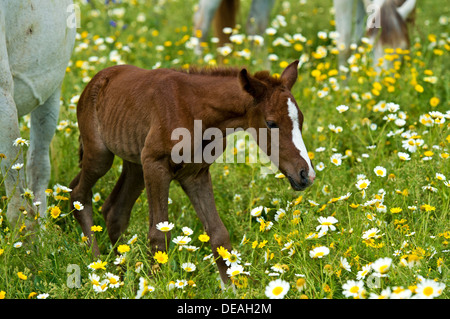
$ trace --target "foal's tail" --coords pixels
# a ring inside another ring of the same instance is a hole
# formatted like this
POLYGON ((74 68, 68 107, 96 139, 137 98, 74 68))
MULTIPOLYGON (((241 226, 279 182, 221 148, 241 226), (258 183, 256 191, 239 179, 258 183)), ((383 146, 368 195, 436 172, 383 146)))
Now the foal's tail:
POLYGON ((229 36, 223 32, 223 28, 228 27, 234 28, 236 24, 236 16, 238 11, 239 5, 239 0, 222 0, 220 5, 216 13, 215 18, 215 28, 216 34, 219 39, 219 46, 229 42, 229 36))

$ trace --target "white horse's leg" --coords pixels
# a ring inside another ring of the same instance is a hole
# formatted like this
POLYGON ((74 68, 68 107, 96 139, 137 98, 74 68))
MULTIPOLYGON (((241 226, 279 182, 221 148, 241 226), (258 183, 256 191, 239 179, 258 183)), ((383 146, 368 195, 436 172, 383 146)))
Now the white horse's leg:
MULTIPOLYGON (((213 19, 216 13, 221 2, 221 0, 200 0, 198 8, 194 15, 194 35, 197 30, 201 30, 201 35, 200 42, 205 42, 207 38, 213 19)), ((200 44, 196 47, 195 52, 196 54, 200 55, 202 52, 200 44)))
POLYGON ((60 104, 60 86, 55 91, 45 103, 34 110, 31 114, 30 143, 27 156, 27 176, 28 186, 33 192, 35 196, 34 201, 40 201, 39 212, 42 217, 45 217, 46 209, 46 198, 45 191, 49 183, 51 171, 49 152, 50 144, 56 128, 59 114, 60 104))
POLYGON ((23 164, 23 158, 19 148, 13 145, 14 140, 20 137, 20 133, 16 105, 13 98, 14 94, 13 92, 14 85, 12 76, 10 70, 5 36, 6 32, 4 16, 0 11, 0 154, 3 154, 6 158, 0 159, 1 172, 3 176, 0 179, 0 183, 3 178, 8 198, 7 218, 13 228, 14 227, 20 215, 19 209, 23 203, 20 195, 24 193, 24 187, 25 183, 23 169, 18 171, 10 168, 15 164, 23 164))
POLYGON ((257 34, 260 35, 264 32, 268 25, 270 14, 276 0, 253 0, 251 6, 249 16, 247 22, 247 32, 249 35, 253 35, 257 34))
POLYGON ((383 45, 381 41, 375 41, 372 39, 370 39, 373 46, 373 65, 374 69, 378 75, 379 75, 382 69, 388 69, 389 65, 388 61, 384 60, 380 63, 380 58, 381 60, 384 56, 384 50, 383 45))
POLYGON ((348 58, 349 58, 351 51, 350 47, 351 41, 352 30, 353 8, 354 1, 350 0, 334 0, 336 30, 339 34, 337 41, 337 45, 339 52, 339 65, 345 65, 348 58))
POLYGON ((360 41, 364 34, 366 29, 366 8, 364 3, 362 0, 358 0, 357 2, 356 13, 356 20, 354 29, 352 42, 354 43, 358 43, 360 41))

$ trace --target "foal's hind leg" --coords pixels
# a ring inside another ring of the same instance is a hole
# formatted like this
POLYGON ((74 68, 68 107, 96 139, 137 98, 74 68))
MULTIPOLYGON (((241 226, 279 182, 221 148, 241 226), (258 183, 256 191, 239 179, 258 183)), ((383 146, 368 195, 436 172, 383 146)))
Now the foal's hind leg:
POLYGON ((93 225, 92 196, 92 188, 98 180, 109 171, 114 159, 114 154, 112 153, 99 140, 96 142, 84 143, 84 154, 81 162, 82 166, 81 171, 70 184, 71 191, 71 208, 74 209, 73 203, 77 201, 81 202, 84 207, 81 211, 74 210, 74 215, 81 227, 84 234, 91 241, 93 248, 94 255, 99 255, 99 250, 91 229, 93 225))
POLYGON ((102 212, 104 216, 106 223, 109 236, 113 246, 128 226, 130 215, 135 202, 141 193, 145 186, 144 181, 142 167, 141 165, 132 163, 124 160, 122 172, 118 181, 113 190, 103 205, 102 212))

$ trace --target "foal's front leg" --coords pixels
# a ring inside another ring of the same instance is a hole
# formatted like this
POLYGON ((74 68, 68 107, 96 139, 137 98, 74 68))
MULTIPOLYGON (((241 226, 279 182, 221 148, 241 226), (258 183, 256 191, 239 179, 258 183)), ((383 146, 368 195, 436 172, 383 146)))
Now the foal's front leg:
POLYGON ((158 251, 166 251, 166 239, 169 244, 171 236, 170 232, 164 233, 160 231, 156 228, 156 225, 161 222, 168 221, 168 204, 169 188, 171 180, 171 173, 167 164, 163 162, 148 160, 142 162, 143 167, 145 184, 149 206, 149 223, 150 223, 148 236, 152 255, 153 254, 158 251))
POLYGON ((189 176, 180 180, 180 183, 183 189, 188 196, 198 216, 205 228, 207 233, 210 237, 210 242, 212 249, 221 278, 223 282, 228 282, 229 278, 226 272, 228 268, 226 265, 224 260, 218 254, 217 250, 221 245, 229 251, 231 251, 231 246, 229 234, 218 213, 216 208, 209 168, 204 168, 200 173, 194 176, 189 176))

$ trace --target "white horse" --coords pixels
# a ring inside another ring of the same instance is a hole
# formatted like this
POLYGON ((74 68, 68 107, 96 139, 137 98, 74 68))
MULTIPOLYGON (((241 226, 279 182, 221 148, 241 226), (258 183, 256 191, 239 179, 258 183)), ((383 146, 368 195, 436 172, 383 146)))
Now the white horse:
MULTIPOLYGON (((378 60, 384 55, 384 47, 407 49, 409 46, 409 38, 407 24, 408 20, 415 8, 416 4, 416 0, 357 0, 356 7, 356 21, 353 27, 353 14, 354 0, 334 0, 336 27, 339 36, 337 40, 337 45, 340 52, 339 57, 339 64, 344 65, 351 54, 351 43, 356 43, 361 39, 365 32, 370 41, 373 46, 373 62, 378 70, 378 60)), ((383 63, 383 68, 387 68, 387 63, 383 63)))
POLYGON ((61 86, 75 41, 76 29, 73 23, 73 7, 72 0, 0 0, 0 153, 4 155, 1 161, 1 170, 3 177, 8 198, 7 217, 13 228, 19 220, 21 207, 25 208, 29 214, 35 214, 37 207, 28 207, 22 195, 28 187, 34 194, 34 202, 40 201, 40 215, 45 214, 46 206, 45 190, 48 186, 50 174, 49 146, 55 131, 59 114, 61 86), (25 163, 19 147, 13 144, 20 135, 18 118, 31 112, 30 142, 27 155, 26 172, 26 182, 24 170, 10 169, 15 164, 25 163))

